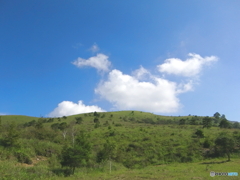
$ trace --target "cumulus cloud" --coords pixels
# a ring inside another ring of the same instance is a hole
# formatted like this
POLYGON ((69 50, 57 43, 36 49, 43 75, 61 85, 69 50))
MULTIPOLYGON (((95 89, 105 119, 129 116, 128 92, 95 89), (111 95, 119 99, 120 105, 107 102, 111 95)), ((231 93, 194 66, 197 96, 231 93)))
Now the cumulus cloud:
POLYGON ((76 103, 69 101, 62 101, 62 102, 58 104, 58 105, 53 111, 48 114, 49 117, 59 117, 72 115, 77 114, 92 112, 96 111, 97 112, 102 112, 106 111, 104 110, 99 107, 94 105, 90 106, 84 105, 82 101, 78 101, 78 103, 76 103))
POLYGON ((100 53, 95 56, 91 57, 88 59, 79 58, 71 63, 80 68, 84 66, 88 66, 96 68, 98 71, 103 72, 108 72, 109 70, 110 65, 111 67, 111 63, 108 59, 108 56, 105 55, 100 53))
POLYGON ((181 106, 181 105, 177 96, 180 93, 186 92, 192 89, 191 83, 184 84, 178 85, 177 83, 169 81, 165 79, 154 76, 150 74, 150 78, 149 81, 140 81, 139 79, 143 74, 150 73, 143 68, 138 69, 140 70, 135 71, 135 76, 132 76, 124 74, 120 71, 115 69, 110 72, 107 80, 100 83, 96 89, 95 88, 95 93, 100 95, 104 99, 110 102, 118 109, 125 109, 144 110, 146 111, 163 113, 176 112, 181 106))
POLYGON ((186 59, 188 60, 182 61, 181 59, 175 58, 166 59, 164 63, 160 65, 157 66, 159 71, 162 73, 164 73, 178 75, 187 77, 191 77, 199 75, 204 65, 209 65, 213 62, 218 60, 219 59, 215 56, 205 57, 204 58, 197 54, 191 53, 189 53, 190 58, 186 59))
POLYGON ((90 49, 90 51, 92 51, 94 53, 99 51, 100 50, 97 44, 95 42, 90 49))

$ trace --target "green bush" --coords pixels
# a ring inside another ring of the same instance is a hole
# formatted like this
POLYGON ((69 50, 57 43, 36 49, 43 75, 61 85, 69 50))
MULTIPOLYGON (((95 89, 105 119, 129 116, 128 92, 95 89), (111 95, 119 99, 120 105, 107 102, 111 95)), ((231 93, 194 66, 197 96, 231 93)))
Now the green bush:
POLYGON ((205 148, 209 148, 211 144, 210 140, 208 139, 206 139, 203 143, 203 147, 205 148))
POLYGON ((28 155, 23 152, 19 150, 20 151, 16 151, 15 154, 16 159, 17 157, 18 162, 22 163, 31 164, 32 164, 32 161, 28 155))
POLYGON ((204 134, 202 130, 198 129, 195 133, 196 136, 200 138, 204 138, 204 134))
POLYGON ((116 123, 115 126, 122 126, 122 124, 120 123, 116 123))

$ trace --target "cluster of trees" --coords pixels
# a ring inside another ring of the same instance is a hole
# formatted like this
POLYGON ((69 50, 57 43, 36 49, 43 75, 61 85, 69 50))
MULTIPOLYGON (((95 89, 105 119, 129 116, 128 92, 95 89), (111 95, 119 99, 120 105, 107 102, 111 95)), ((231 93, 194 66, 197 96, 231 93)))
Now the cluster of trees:
POLYGON ((186 119, 183 118, 179 120, 179 125, 184 125, 188 124, 193 125, 203 125, 203 128, 211 128, 213 126, 223 128, 236 128, 236 129, 240 128, 240 124, 237 122, 235 122, 233 123, 227 120, 225 115, 223 113, 221 116, 221 114, 217 112, 212 116, 214 117, 207 117, 209 116, 204 117, 200 117, 194 116, 189 120, 188 118, 186 119))
MULTIPOLYGON (((58 119, 56 120, 61 121, 61 119, 59 116, 58 118, 40 118, 36 121, 37 120, 33 120, 29 122, 24 123, 23 126, 24 127, 37 126, 35 125, 39 126, 42 126, 44 122, 45 123, 50 123, 54 122, 55 119, 58 119)), ((62 119, 67 119, 67 117, 65 116, 63 116, 62 119)))
POLYGON ((197 129, 194 134, 193 137, 198 138, 205 138, 205 140, 202 145, 203 145, 203 148, 207 148, 207 149, 211 148, 211 150, 208 150, 206 154, 203 155, 206 157, 217 157, 227 155, 228 159, 229 162, 230 160, 230 155, 235 152, 239 152, 240 148, 240 133, 237 131, 233 131, 235 132, 231 135, 224 132, 219 133, 219 134, 211 143, 211 140, 207 137, 204 136, 204 134, 203 130, 199 129, 197 129))

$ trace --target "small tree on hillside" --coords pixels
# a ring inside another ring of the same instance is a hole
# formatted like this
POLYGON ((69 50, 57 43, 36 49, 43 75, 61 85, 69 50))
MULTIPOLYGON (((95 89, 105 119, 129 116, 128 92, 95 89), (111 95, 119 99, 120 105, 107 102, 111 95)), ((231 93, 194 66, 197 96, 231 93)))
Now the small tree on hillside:
POLYGON ((238 122, 234 122, 232 127, 238 129, 240 128, 240 123, 238 122))
POLYGON ((77 133, 77 130, 75 126, 75 121, 74 121, 70 122, 70 123, 68 127, 69 127, 69 132, 72 137, 72 144, 74 148, 75 141, 75 137, 77 133))
POLYGON ((65 122, 63 122, 59 124, 58 129, 60 129, 62 131, 68 128, 68 124, 65 122))
POLYGON ((215 141, 216 146, 220 151, 222 153, 227 155, 228 159, 229 162, 230 160, 230 155, 233 151, 235 146, 235 144, 234 140, 226 135, 219 135, 215 141))
POLYGON ((97 154, 97 163, 100 163, 108 159, 111 159, 113 155, 113 152, 115 148, 116 147, 114 143, 109 142, 109 141, 108 139, 104 145, 103 149, 100 150, 97 154))
POLYGON ((230 122, 226 119, 222 119, 219 125, 220 128, 231 128, 231 126, 230 122))
POLYGON ((203 128, 208 128, 212 127, 212 120, 213 122, 212 118, 211 118, 207 116, 205 117, 204 117, 202 121, 203 121, 203 128))
POLYGON ((82 117, 78 117, 74 118, 76 119, 76 124, 81 124, 83 120, 82 117))
POLYGON ((35 128, 40 129, 44 128, 43 127, 43 119, 41 118, 40 117, 35 125, 35 128))
POLYGON ((223 113, 220 118, 222 119, 226 119, 226 117, 223 113))
POLYGON ((62 122, 61 124, 60 122, 58 129, 60 129, 62 133, 64 140, 66 139, 66 134, 67 136, 69 126, 66 122, 62 122))
POLYGON ((213 116, 215 117, 213 118, 219 119, 221 115, 219 114, 221 113, 216 112, 213 116))
POLYGON ((79 136, 76 138, 75 145, 74 147, 65 147, 62 152, 62 158, 60 164, 61 162, 62 167, 68 167, 71 169, 71 173, 74 174, 75 170, 75 168, 80 167, 86 166, 90 158, 91 149, 91 145, 89 141, 89 134, 88 136, 85 132, 81 131, 79 136))
POLYGON ((15 146, 19 144, 18 143, 19 135, 20 135, 18 130, 16 124, 12 122, 11 124, 6 127, 6 129, 7 133, 4 135, 3 136, 3 142, 4 146, 9 147, 15 146))
POLYGON ((185 125, 186 123, 186 119, 181 119, 180 118, 179 125, 185 125))
POLYGON ((94 119, 94 123, 100 123, 98 118, 95 117, 94 119))
POLYGON ((51 125, 51 128, 56 131, 57 131, 59 127, 59 123, 55 123, 51 125))
POLYGON ((204 134, 203 131, 198 129, 195 133, 195 135, 199 138, 204 138, 204 134))

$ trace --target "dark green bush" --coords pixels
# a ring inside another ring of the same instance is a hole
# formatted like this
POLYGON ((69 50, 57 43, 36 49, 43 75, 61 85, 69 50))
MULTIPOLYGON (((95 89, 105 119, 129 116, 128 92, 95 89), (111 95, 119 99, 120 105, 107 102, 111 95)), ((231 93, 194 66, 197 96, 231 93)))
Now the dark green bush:
POLYGON ((115 126, 122 126, 122 124, 120 123, 116 123, 115 126))
POLYGON ((28 155, 21 151, 16 151, 15 154, 16 159, 17 157, 18 162, 22 163, 31 164, 32 164, 32 161, 28 155))

